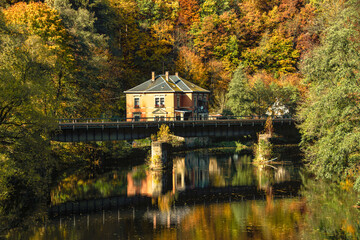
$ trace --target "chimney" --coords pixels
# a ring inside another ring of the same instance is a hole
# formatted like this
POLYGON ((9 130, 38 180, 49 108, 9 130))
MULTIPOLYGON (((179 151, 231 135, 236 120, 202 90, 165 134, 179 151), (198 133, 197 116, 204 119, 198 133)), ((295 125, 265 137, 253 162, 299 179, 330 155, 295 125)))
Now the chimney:
POLYGON ((155 80, 155 72, 152 72, 152 82, 156 81, 155 80))
POLYGON ((178 72, 175 73, 176 77, 180 77, 179 76, 178 72))
POLYGON ((166 80, 169 80, 169 72, 167 71, 165 72, 166 76, 166 80))

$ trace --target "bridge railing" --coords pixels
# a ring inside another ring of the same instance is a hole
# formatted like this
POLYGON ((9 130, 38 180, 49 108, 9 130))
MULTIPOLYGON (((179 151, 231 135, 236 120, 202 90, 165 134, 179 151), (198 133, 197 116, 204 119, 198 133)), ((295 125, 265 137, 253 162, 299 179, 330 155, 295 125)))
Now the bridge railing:
MULTIPOLYGON (((218 115, 220 116, 196 117, 190 117, 181 119, 177 117, 146 117, 138 118, 140 117, 132 118, 122 118, 118 117, 110 118, 91 118, 69 119, 71 118, 58 119, 59 124, 66 124, 87 123, 110 123, 108 122, 114 123, 119 122, 117 123, 124 122, 162 122, 185 121, 211 121, 234 120, 253 120, 258 119, 260 120, 267 119, 268 115, 254 116, 224 116, 218 115)), ((289 115, 285 115, 281 116, 272 116, 273 119, 289 119, 293 118, 289 115)))

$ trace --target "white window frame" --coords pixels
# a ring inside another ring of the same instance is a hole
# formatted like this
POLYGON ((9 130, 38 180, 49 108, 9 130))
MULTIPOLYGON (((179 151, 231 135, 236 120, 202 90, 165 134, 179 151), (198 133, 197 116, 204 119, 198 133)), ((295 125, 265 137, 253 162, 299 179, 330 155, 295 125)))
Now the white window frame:
POLYGON ((165 95, 155 95, 154 98, 155 108, 156 106, 157 105, 159 106, 157 107, 162 107, 162 104, 165 108, 165 95), (158 105, 157 103, 156 105, 157 100, 158 98, 158 105))
POLYGON ((134 108, 137 106, 141 107, 140 106, 140 97, 138 96, 134 96, 134 108), (136 104, 136 99, 138 102, 138 104, 136 104))

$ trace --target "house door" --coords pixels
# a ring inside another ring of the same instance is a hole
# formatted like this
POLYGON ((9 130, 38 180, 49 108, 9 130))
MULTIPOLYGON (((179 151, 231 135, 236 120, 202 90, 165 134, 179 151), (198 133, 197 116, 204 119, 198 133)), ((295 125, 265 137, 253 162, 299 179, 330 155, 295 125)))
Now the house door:
POLYGON ((139 113, 135 113, 137 114, 133 114, 133 121, 140 121, 141 117, 141 114, 139 113))

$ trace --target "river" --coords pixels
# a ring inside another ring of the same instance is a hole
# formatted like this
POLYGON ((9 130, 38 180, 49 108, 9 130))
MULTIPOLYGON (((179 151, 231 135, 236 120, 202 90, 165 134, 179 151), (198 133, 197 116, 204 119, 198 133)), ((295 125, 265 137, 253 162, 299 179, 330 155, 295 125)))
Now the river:
POLYGON ((359 200, 345 185, 341 187, 309 179, 301 170, 302 166, 300 157, 294 148, 282 148, 277 151, 279 155, 277 160, 261 167, 252 164, 252 156, 232 150, 226 153, 216 154, 207 150, 195 151, 173 154, 170 160, 171 164, 162 171, 148 169, 146 163, 121 169, 113 169, 100 175, 90 176, 84 173, 70 176, 63 180, 50 194, 53 207, 49 210, 50 220, 43 226, 37 226, 25 231, 14 231, 7 237, 11 239, 183 239, 321 239, 325 238, 340 239, 359 239, 359 211, 352 206, 359 200))

